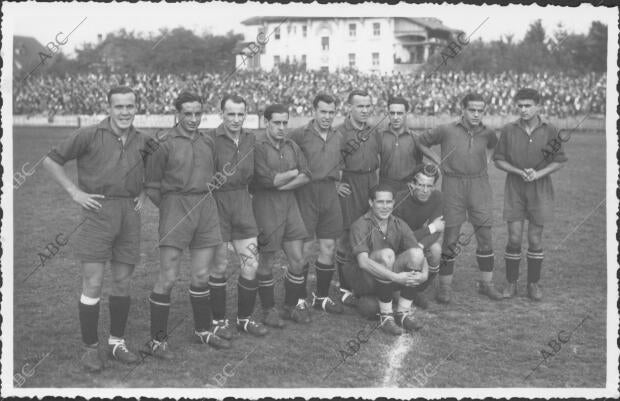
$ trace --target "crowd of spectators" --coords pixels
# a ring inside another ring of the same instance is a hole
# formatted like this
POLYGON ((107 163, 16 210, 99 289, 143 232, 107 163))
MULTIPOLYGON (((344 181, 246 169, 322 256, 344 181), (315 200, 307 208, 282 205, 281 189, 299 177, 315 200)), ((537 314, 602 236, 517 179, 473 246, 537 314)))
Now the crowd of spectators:
POLYGON ((338 72, 300 71, 287 73, 238 71, 233 74, 148 74, 144 73, 126 74, 101 74, 93 73, 68 76, 53 76, 39 74, 14 83, 14 114, 29 115, 106 114, 106 93, 111 86, 122 84, 134 88, 139 94, 139 114, 173 114, 173 100, 181 90, 193 90, 205 98, 205 113, 218 113, 220 97, 226 93, 236 93, 244 97, 248 103, 248 113, 260 113, 266 105, 275 102, 287 104, 292 115, 310 115, 313 96, 319 92, 329 92, 340 99, 339 114, 344 114, 347 94, 354 89, 365 89, 369 91, 377 112, 385 107, 388 97, 392 95, 401 95, 410 100, 414 114, 423 115, 459 114, 459 99, 468 91, 480 92, 487 100, 487 114, 494 115, 514 114, 512 98, 520 87, 532 87, 540 90, 544 115, 561 117, 588 113, 605 114, 606 80, 605 75, 590 73, 576 77, 552 72, 533 74, 505 72, 497 74, 452 72, 376 75, 347 70, 338 72))

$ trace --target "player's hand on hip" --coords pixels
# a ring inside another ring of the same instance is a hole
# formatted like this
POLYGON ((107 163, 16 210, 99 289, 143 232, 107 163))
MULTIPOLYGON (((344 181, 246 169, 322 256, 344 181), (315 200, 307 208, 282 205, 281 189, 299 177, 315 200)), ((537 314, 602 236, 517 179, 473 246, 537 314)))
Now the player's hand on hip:
POLYGON ((92 210, 96 210, 101 208, 103 206, 95 199, 104 199, 106 196, 99 194, 89 194, 84 192, 80 190, 78 190, 72 194, 72 199, 85 209, 92 210))
POLYGON ((337 189, 338 195, 342 197, 346 197, 350 195, 351 194, 351 190, 349 185, 345 183, 339 182, 341 183, 337 183, 336 187, 337 189))

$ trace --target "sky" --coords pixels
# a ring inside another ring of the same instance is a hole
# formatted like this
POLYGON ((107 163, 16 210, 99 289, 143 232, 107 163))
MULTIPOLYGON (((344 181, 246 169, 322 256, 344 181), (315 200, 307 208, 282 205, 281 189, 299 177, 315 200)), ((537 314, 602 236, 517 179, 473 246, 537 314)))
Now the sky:
POLYGON ((488 17, 486 21, 475 33, 473 39, 479 37, 486 41, 498 39, 504 35, 513 34, 515 40, 521 40, 531 22, 540 18, 549 35, 560 21, 569 32, 586 34, 592 21, 598 20, 609 24, 612 16, 617 23, 616 9, 582 5, 578 7, 524 6, 427 5, 399 4, 394 6, 370 3, 358 5, 342 4, 268 4, 252 3, 240 4, 220 2, 206 3, 159 4, 145 3, 132 4, 122 3, 3 3, 2 10, 15 35, 32 36, 44 45, 55 38, 58 32, 67 34, 77 27, 62 50, 64 54, 72 56, 76 47, 80 48, 86 43, 96 43, 98 34, 106 35, 124 28, 128 31, 158 33, 161 28, 172 29, 181 26, 200 34, 209 31, 215 34, 223 34, 229 31, 242 32, 241 21, 250 17, 271 15, 276 16, 393 16, 434 17, 440 19, 447 26, 470 33, 488 17))

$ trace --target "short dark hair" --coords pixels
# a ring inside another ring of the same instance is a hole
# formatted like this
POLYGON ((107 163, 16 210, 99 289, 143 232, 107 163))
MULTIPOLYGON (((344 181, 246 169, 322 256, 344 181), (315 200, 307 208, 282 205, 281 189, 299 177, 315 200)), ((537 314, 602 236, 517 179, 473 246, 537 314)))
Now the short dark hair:
POLYGON ((421 163, 415 167, 411 175, 408 176, 406 180, 408 182, 417 182, 416 178, 418 174, 422 174, 428 177, 434 178, 434 183, 436 183, 439 178, 440 174, 439 169, 436 165, 428 163, 421 163))
POLYGON ((226 94, 222 99, 220 105, 221 110, 224 111, 224 108, 227 101, 230 100, 234 103, 239 104, 243 103, 246 109, 247 109, 247 104, 244 98, 236 94, 226 94))
POLYGON ((334 104, 336 107, 338 104, 336 98, 328 94, 324 93, 318 93, 313 100, 312 105, 315 110, 318 106, 318 102, 323 102, 329 104, 334 104))
POLYGON ((365 90, 361 90, 357 89, 352 91, 351 91, 348 96, 347 102, 350 104, 351 104, 354 97, 357 96, 366 97, 370 97, 370 94, 365 90))
POLYGON ((406 113, 407 112, 408 112, 410 108, 409 102, 403 97, 401 96, 393 96, 388 99, 387 106, 387 107, 389 111, 389 107, 393 104, 400 104, 404 105, 406 113))
POLYGON ((480 101, 486 104, 486 102, 483 96, 478 93, 474 92, 471 92, 466 94, 463 98, 461 102, 461 107, 466 108, 469 102, 472 101, 480 101))
POLYGON ((516 102, 520 100, 532 100, 536 103, 534 104, 539 104, 541 99, 540 95, 538 91, 532 88, 521 88, 516 94, 514 98, 515 103, 516 102))
POLYGON ((174 102, 174 105, 177 111, 181 111, 183 103, 197 102, 201 104, 201 106, 203 105, 203 101, 201 97, 198 95, 194 93, 186 91, 182 91, 177 97, 174 102))
POLYGON ((271 121, 273 114, 280 113, 285 113, 289 116, 289 112, 288 110, 284 105, 277 103, 276 104, 272 104, 266 107, 264 111, 264 117, 267 121, 271 121))
POLYGON ((136 92, 131 88, 127 86, 114 86, 108 91, 107 98, 108 104, 111 105, 111 97, 116 94, 125 94, 132 93, 135 98, 137 104, 138 100, 138 96, 136 92))
POLYGON ((379 183, 379 184, 373 187, 370 192, 370 197, 371 201, 376 199, 376 194, 379 192, 390 192, 392 195, 394 199, 395 195, 395 192, 392 186, 386 183, 379 183))

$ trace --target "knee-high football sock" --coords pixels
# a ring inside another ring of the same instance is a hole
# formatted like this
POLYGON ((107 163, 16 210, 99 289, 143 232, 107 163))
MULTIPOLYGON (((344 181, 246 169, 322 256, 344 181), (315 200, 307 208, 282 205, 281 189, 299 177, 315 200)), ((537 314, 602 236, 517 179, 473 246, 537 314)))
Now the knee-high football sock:
POLYGON ((215 320, 221 320, 225 319, 226 313, 226 296, 227 280, 225 277, 217 278, 219 277, 210 276, 208 282, 210 294, 210 301, 213 318, 215 320))
POLYGON ((111 296, 109 298, 110 327, 110 336, 123 339, 130 307, 130 296, 111 296))
POLYGON ((82 295, 79 302, 79 317, 82 339, 85 345, 94 345, 98 343, 98 325, 100 305, 99 298, 92 298, 82 295))
POLYGON ((194 317, 195 329, 198 332, 211 331, 213 322, 210 300, 210 291, 208 286, 200 287, 191 285, 189 290, 190 300, 194 317))
POLYGON ((237 289, 238 287, 238 312, 237 314, 238 318, 243 319, 249 318, 254 310, 256 297, 258 288, 258 280, 256 279, 249 280, 239 275, 237 289))

